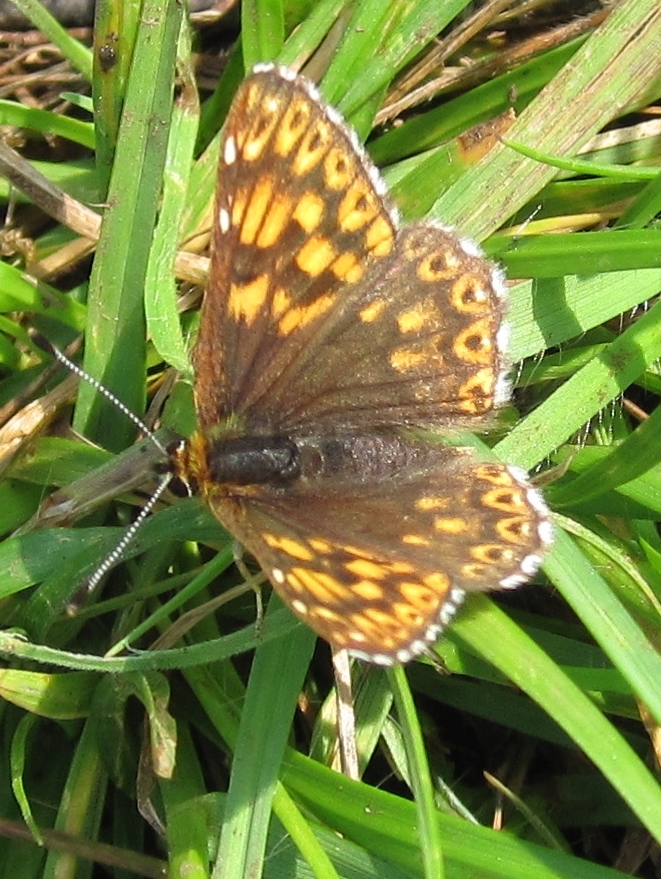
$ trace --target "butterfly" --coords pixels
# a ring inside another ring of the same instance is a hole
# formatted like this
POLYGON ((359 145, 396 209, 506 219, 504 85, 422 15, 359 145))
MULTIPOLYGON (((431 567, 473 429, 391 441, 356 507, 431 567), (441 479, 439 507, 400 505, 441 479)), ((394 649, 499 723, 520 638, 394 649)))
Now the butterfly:
POLYGON ((467 591, 511 588, 531 578, 553 538, 546 505, 521 470, 506 464, 480 461, 471 451, 430 438, 424 431, 483 430, 494 410, 510 398, 506 359, 505 286, 501 275, 473 243, 432 221, 401 225, 384 183, 352 131, 309 81, 285 68, 267 64, 256 66, 235 95, 222 135, 213 226, 210 272, 193 359, 198 430, 175 456, 177 474, 204 497, 216 517, 258 561, 278 594, 295 614, 332 645, 380 665, 406 662, 426 650, 450 621, 467 591))

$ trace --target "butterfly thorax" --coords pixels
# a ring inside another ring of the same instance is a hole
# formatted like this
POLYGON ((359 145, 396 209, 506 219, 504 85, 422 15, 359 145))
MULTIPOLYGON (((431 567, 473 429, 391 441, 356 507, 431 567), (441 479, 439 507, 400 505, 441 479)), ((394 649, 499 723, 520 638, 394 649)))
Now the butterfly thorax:
POLYGON ((300 476, 300 456, 296 443, 286 436, 272 435, 270 436, 249 436, 227 437, 214 440, 207 444, 207 470, 210 480, 216 485, 255 485, 266 484, 287 485, 300 476))

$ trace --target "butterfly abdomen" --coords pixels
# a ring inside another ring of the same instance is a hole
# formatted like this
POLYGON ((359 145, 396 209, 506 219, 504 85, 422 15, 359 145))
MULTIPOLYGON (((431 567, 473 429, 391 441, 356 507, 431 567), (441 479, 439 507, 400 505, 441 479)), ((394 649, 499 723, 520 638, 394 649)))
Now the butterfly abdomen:
POLYGON ((414 443, 394 433, 376 432, 368 435, 350 434, 288 437, 283 435, 226 437, 215 438, 206 444, 204 469, 215 484, 225 486, 231 494, 231 486, 261 486, 288 487, 298 481, 304 486, 329 480, 356 485, 391 478, 395 474, 402 476, 425 471, 431 460, 438 462, 439 446, 422 443, 414 443))

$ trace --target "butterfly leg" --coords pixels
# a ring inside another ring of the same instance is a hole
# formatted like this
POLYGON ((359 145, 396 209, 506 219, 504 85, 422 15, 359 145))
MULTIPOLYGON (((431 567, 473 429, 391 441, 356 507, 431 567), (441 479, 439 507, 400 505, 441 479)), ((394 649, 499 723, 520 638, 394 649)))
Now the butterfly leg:
POLYGON ((251 573, 244 560, 244 549, 242 544, 238 540, 233 540, 233 558, 235 566, 247 585, 255 592, 256 610, 255 630, 258 637, 261 633, 264 615, 263 602, 261 587, 265 575, 261 574, 256 575, 251 573))

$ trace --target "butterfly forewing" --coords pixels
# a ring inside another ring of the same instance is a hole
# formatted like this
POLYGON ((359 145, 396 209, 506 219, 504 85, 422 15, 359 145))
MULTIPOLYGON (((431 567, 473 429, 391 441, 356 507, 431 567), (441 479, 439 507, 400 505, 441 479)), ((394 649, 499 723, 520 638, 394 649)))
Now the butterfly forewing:
POLYGON ((315 90, 304 80, 266 70, 252 74, 241 86, 225 124, 219 164, 216 215, 212 246, 213 262, 195 354, 196 386, 201 422, 206 426, 231 413, 253 413, 260 424, 283 421, 280 407, 285 377, 315 344, 326 322, 364 277, 369 265, 391 253, 395 238, 394 218, 384 201, 380 180, 365 159, 351 132, 317 99, 315 90), (216 352, 221 339, 223 351, 221 367, 216 352))
MULTIPOLYGON (((457 236, 428 223, 405 227, 398 236, 393 253, 368 267, 363 283, 345 291, 345 298, 318 328, 312 343, 276 379, 271 388, 269 408, 275 404, 282 424, 288 431, 305 431, 311 423, 318 430, 348 429, 359 430, 394 424, 458 428, 466 424, 476 430, 505 397, 507 388, 503 359, 502 297, 494 282, 492 269, 482 258, 467 253, 457 236), (338 356, 345 361, 338 369, 338 356)), ((250 416, 259 419, 258 411, 250 416)))
POLYGON ((202 422, 210 424, 231 413, 241 413, 245 426, 275 425, 288 430, 334 426, 339 416, 346 427, 357 428, 382 423, 459 424, 488 414, 503 398, 502 283, 495 269, 452 233, 429 223, 410 227, 395 238, 394 215, 383 198, 383 182, 346 127, 304 80, 276 77, 264 72, 253 74, 241 87, 226 123, 220 161, 213 266, 195 359, 202 422), (219 339, 223 340, 222 370, 215 352, 219 339), (352 367, 338 370, 338 351, 352 367), (211 366, 222 382, 208 382, 211 366))

